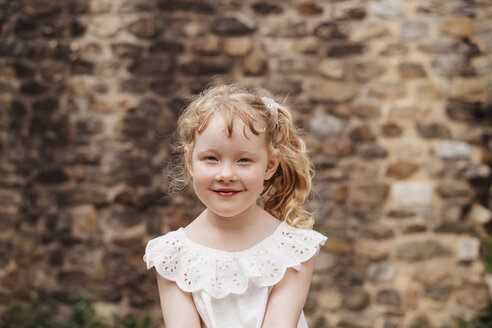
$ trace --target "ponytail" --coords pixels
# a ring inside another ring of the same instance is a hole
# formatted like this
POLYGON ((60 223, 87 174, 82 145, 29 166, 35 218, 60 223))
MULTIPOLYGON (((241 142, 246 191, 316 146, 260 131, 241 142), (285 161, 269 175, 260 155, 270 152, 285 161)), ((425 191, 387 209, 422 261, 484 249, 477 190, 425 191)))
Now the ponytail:
POLYGON ((279 149, 280 153, 280 164, 276 172, 271 179, 265 182, 264 190, 262 194, 265 211, 280 219, 284 218, 289 225, 300 228, 312 229, 314 222, 310 214, 302 207, 311 191, 311 183, 314 170, 308 155, 307 149, 305 143, 300 137, 298 132, 293 123, 293 119, 287 108, 283 106, 279 106, 278 111, 278 119, 275 130, 272 134, 272 143, 274 148, 279 149))

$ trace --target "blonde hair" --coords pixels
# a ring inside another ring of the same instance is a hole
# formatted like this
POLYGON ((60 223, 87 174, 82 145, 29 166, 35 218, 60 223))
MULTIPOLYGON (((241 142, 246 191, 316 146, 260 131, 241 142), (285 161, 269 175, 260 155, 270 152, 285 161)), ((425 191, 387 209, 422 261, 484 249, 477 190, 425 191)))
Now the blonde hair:
POLYGON ((177 190, 179 185, 187 185, 191 179, 185 165, 184 148, 193 149, 196 133, 200 134, 205 130, 210 120, 214 115, 219 114, 223 116, 226 123, 226 129, 228 136, 232 136, 234 119, 239 118, 246 124, 255 135, 266 133, 267 142, 280 151, 280 163, 274 175, 264 183, 264 188, 261 194, 264 209, 273 216, 281 220, 285 220, 289 225, 300 228, 312 229, 314 222, 309 213, 303 209, 303 205, 311 190, 311 182, 314 171, 304 142, 300 137, 288 108, 281 104, 278 108, 278 118, 275 120, 261 98, 271 96, 265 89, 249 89, 236 85, 220 85, 211 87, 193 98, 191 103, 186 107, 178 120, 177 133, 177 149, 180 159, 180 164, 174 166, 175 175, 171 183, 171 190, 177 190), (254 123, 260 121, 264 122, 265 130, 258 131, 254 123))

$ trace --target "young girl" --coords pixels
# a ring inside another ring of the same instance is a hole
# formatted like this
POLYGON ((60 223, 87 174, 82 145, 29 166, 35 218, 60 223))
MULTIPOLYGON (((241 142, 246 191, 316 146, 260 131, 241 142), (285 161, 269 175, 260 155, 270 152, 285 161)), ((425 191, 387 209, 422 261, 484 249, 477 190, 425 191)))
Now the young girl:
POLYGON ((302 206, 311 188, 312 167, 304 143, 295 128, 288 108, 274 101, 264 89, 252 90, 233 85, 212 87, 195 98, 179 118, 177 131, 184 160, 182 167, 193 185, 196 194, 206 208, 190 225, 148 241, 144 258, 148 269, 155 266, 162 311, 166 327, 175 328, 223 327, 228 328, 254 327, 277 328, 308 327, 303 311, 311 280, 314 257, 327 238, 312 229, 313 220, 302 206))

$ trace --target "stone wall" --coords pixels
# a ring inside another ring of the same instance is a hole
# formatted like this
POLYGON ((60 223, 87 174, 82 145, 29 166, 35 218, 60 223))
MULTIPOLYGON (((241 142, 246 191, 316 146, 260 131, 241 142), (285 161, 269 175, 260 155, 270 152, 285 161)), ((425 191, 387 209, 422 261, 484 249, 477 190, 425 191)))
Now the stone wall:
POLYGON ((43 0, 1 0, 0 7, 0 305, 27 300, 36 295, 51 296, 63 302, 74 291, 94 294, 99 312, 138 312, 161 317, 153 274, 146 271, 142 258, 146 240, 189 223, 202 208, 190 191, 168 198, 162 172, 171 153, 168 138, 188 97, 213 82, 235 82, 266 87, 293 105, 297 122, 303 129, 317 169, 314 198, 308 203, 317 221, 315 228, 330 237, 319 256, 305 311, 312 327, 438 327, 454 316, 472 318, 487 305, 492 277, 486 273, 481 245, 492 230, 490 189, 492 157, 491 100, 489 95, 492 78, 492 3, 488 0, 301 1, 43 0))

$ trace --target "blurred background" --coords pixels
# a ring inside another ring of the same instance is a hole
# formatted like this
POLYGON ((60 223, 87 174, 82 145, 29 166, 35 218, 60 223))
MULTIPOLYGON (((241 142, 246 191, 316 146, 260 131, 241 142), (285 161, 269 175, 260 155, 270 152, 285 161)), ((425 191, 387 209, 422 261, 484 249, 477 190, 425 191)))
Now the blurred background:
POLYGON ((13 327, 12 304, 25 306, 19 321, 40 312, 27 306, 35 298, 43 307, 54 299, 67 314, 75 292, 94 316, 148 315, 163 328, 154 273, 146 270, 142 257, 147 240, 188 224, 203 208, 190 190, 170 197, 166 192, 166 165, 173 152, 169 142, 179 114, 191 96, 211 84, 236 82, 268 88, 278 99, 292 104, 297 125, 302 129, 316 168, 314 194, 308 205, 316 220, 315 229, 330 237, 319 254, 305 312, 311 327, 387 328, 410 327, 443 327, 456 318, 471 321, 486 314, 492 283, 491 193, 492 137, 492 4, 491 0, 366 0, 282 1, 196 0, 0 0, 0 313, 5 327, 13 327), (84 303, 85 294, 93 303, 84 303))

